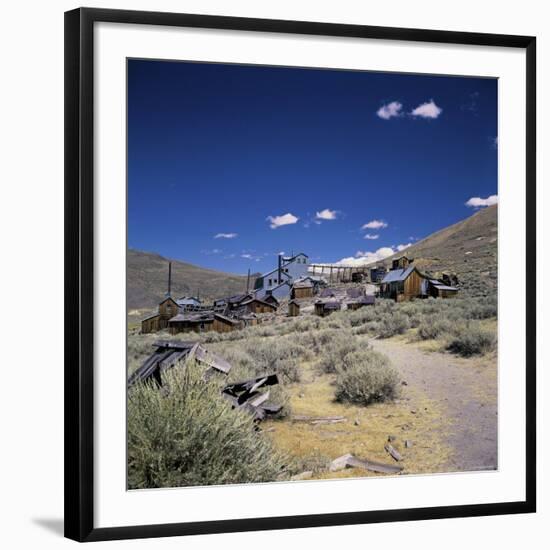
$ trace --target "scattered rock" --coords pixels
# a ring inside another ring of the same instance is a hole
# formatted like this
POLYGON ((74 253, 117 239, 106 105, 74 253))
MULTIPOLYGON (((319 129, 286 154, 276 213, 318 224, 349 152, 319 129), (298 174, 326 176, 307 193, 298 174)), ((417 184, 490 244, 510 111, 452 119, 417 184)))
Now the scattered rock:
POLYGON ((411 409, 410 412, 412 414, 417 414, 417 410, 415 409, 411 409))
POLYGON ((354 421, 354 425, 357 426, 361 425, 360 424, 360 422, 358 418, 357 417, 354 421))
POLYGON ((349 459, 353 457, 353 455, 351 454, 347 454, 337 458, 331 462, 329 469, 332 472, 334 472, 342 470, 346 468, 349 459))
POLYGON ((292 482, 293 481, 300 480, 306 480, 311 478, 314 472, 310 471, 305 471, 291 477, 292 482))
POLYGON ((306 395, 302 392, 300 392, 298 397, 300 398, 304 398, 305 396, 306 395))
POLYGON ((394 442, 396 440, 396 436, 394 435, 388 435, 387 441, 390 442, 394 442))
POLYGON ((405 440, 404 444, 405 446, 405 448, 410 448, 414 445, 413 444, 411 440, 405 440))
POLYGON ((404 380, 400 383, 404 386, 407 386, 408 385, 407 381, 404 380))

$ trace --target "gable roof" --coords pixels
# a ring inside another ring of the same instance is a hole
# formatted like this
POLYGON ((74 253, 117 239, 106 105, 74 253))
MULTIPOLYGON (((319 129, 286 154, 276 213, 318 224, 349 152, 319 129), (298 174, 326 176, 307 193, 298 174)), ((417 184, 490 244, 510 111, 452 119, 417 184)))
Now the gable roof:
POLYGON ((157 310, 155 313, 153 313, 142 319, 141 320, 142 322, 148 320, 152 319, 159 316, 160 315, 157 310))
POLYGON ((263 305, 265 305, 271 308, 276 309, 278 308, 273 304, 260 299, 255 297, 251 297, 251 298, 244 301, 240 303, 240 305, 245 306, 250 304, 254 302, 257 302, 263 305))
POLYGON ((382 280, 381 282, 384 283, 401 282, 408 278, 411 274, 415 270, 421 275, 417 270, 415 265, 411 265, 405 269, 398 269, 389 271, 382 280))
POLYGON ((159 305, 161 305, 168 301, 172 301, 176 306, 177 304, 177 302, 170 296, 166 296, 160 303, 159 301, 159 305))

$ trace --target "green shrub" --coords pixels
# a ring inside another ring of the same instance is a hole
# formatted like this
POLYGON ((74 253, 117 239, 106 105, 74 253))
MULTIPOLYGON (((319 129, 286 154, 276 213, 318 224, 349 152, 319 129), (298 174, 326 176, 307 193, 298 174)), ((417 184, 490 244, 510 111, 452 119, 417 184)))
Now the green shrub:
POLYGON ((333 338, 329 345, 322 349, 321 358, 318 364, 321 371, 325 373, 335 373, 342 363, 347 355, 355 351, 359 348, 359 343, 353 334, 340 332, 333 338))
POLYGON ((453 353, 466 357, 474 355, 480 355, 494 350, 496 346, 496 338, 494 334, 484 329, 477 323, 470 323, 455 328, 454 333, 449 339, 447 345, 447 349, 453 353))
POLYGON ((441 315, 436 316, 425 317, 418 327, 417 338, 421 340, 427 340, 436 339, 444 335, 448 335, 452 330, 452 325, 450 321, 441 315))
POLYGON ((285 459, 275 450, 271 441, 256 430, 251 416, 244 411, 232 410, 230 404, 221 397, 217 381, 205 382, 202 377, 203 370, 189 363, 186 369, 176 368, 164 372, 162 390, 150 384, 139 384, 133 387, 128 396, 128 486, 133 489, 273 481, 284 471, 285 459))
POLYGON ((347 355, 337 371, 335 396, 338 401, 346 401, 358 404, 365 405, 375 402, 381 402, 393 399, 397 396, 399 388, 399 374, 391 365, 388 358, 384 355, 370 349, 353 352, 347 355))
POLYGON ((408 318, 403 314, 399 312, 391 312, 386 314, 381 318, 378 330, 378 336, 381 338, 388 338, 398 334, 403 334, 411 327, 408 318))

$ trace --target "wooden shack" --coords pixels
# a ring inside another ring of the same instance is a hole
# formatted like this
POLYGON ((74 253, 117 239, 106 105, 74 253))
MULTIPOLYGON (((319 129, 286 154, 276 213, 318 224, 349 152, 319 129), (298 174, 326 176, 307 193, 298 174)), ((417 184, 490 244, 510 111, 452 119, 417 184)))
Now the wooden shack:
POLYGON ((231 332, 240 328, 244 323, 236 319, 232 318, 216 313, 213 321, 212 330, 222 333, 231 332))
POLYGON ((141 325, 141 332, 145 334, 159 331, 168 327, 168 321, 178 313, 178 304, 169 295, 159 303, 157 311, 151 315, 142 320, 141 325))
POLYGON ((319 316, 324 317, 332 313, 341 309, 341 303, 335 300, 320 300, 315 303, 315 314, 319 316))
POLYGON ((149 316, 141 321, 141 333, 146 334, 156 332, 160 330, 159 325, 160 315, 157 313, 149 316))
POLYGON ((426 297, 428 292, 428 280, 414 265, 410 265, 406 268, 402 269, 400 268, 389 271, 381 282, 380 292, 381 296, 394 299, 398 302, 406 301, 418 297, 426 297))
POLYGON ((371 295, 367 295, 369 296, 364 296, 350 300, 347 304, 347 310, 356 310, 366 306, 375 305, 375 296, 371 295))
POLYGON ((452 298, 457 296, 458 292, 458 288, 453 286, 447 285, 443 282, 438 280, 430 279, 428 286, 429 291, 429 295, 435 298, 452 298))
POLYGON ((314 286, 312 282, 308 280, 304 281, 301 281, 294 284, 292 290, 292 299, 300 299, 312 297, 314 293, 314 286))
POLYGON ((277 306, 273 304, 257 298, 250 298, 240 303, 240 305, 248 311, 246 312, 258 314, 267 313, 273 313, 277 311, 277 306))
POLYGON ((168 327, 171 334, 175 334, 183 332, 206 332, 213 329, 214 315, 212 312, 206 312, 204 313, 178 314, 168 321, 168 327))
POLYGON ((300 304, 299 302, 295 300, 291 300, 288 305, 288 315, 292 317, 299 316, 300 314, 300 304))

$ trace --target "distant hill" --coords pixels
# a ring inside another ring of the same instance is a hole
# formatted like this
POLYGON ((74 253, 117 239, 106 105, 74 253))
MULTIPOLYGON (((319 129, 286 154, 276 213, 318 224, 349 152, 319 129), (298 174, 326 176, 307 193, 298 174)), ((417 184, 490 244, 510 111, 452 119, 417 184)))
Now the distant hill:
POLYGON ((383 263, 387 266, 391 265, 391 259, 404 255, 415 260, 415 264, 422 270, 435 275, 445 271, 456 273, 463 288, 473 295, 486 294, 495 290, 497 286, 497 271, 498 263, 497 259, 498 245, 497 239, 498 223, 498 206, 494 205, 480 210, 466 219, 439 231, 416 243, 405 250, 385 259, 383 263))
MULTIPOLYGON (((127 256, 127 297, 129 313, 137 316, 156 307, 167 291, 168 271, 168 262, 172 261, 172 295, 177 298, 186 295, 196 295, 199 291, 201 299, 209 300, 242 292, 246 290, 246 276, 231 274, 208 269, 176 260, 170 260, 157 254, 129 249, 127 256)), ((254 281, 253 275, 250 281, 254 281)))

